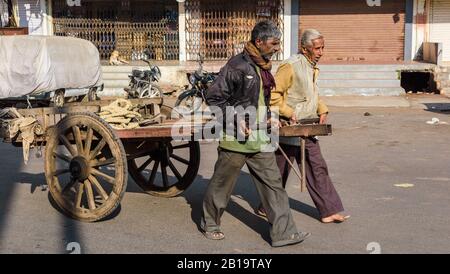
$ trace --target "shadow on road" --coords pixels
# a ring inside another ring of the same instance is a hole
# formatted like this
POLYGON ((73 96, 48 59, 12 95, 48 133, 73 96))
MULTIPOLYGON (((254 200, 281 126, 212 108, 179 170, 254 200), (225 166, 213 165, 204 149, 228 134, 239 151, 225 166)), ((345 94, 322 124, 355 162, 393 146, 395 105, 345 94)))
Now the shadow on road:
MULTIPOLYGON (((240 205, 236 200, 238 199, 247 202, 252 209, 256 209, 260 202, 260 199, 258 195, 252 179, 248 173, 242 171, 237 181, 230 200, 227 206, 226 211, 245 225, 260 235, 266 242, 270 243, 269 224, 266 219, 259 216, 240 205)), ((191 189, 183 194, 187 202, 191 207, 191 219, 196 224, 199 231, 201 231, 200 222, 203 209, 203 197, 210 179, 206 179, 199 175, 191 187, 191 189)), ((289 200, 291 209, 309 216, 315 219, 319 219, 319 214, 316 208, 291 198, 289 200)))
MULTIPOLYGON (((22 149, 14 147, 9 144, 2 144, 2 153, 0 155, 0 160, 3 170, 8 170, 8 175, 3 177, 4 178, 0 183, 0 247, 5 240, 5 232, 9 224, 8 219, 14 215, 14 208, 11 207, 12 199, 21 195, 15 195, 17 184, 30 184, 30 194, 32 195, 37 191, 44 191, 46 185, 44 173, 35 174, 27 172, 28 167, 23 164, 22 149)), ((69 218, 62 214, 60 215, 61 231, 61 239, 63 243, 59 252, 62 253, 69 253, 66 249, 67 244, 71 242, 75 242, 82 246, 83 244, 80 236, 79 227, 76 221, 69 218)), ((34 157, 30 157, 30 161, 38 161, 34 157)))
MULTIPOLYGON (((5 237, 4 232, 8 224, 8 218, 11 211, 11 207, 12 199, 15 195, 15 183, 23 177, 19 174, 14 172, 9 176, 4 176, 0 183, 0 246, 3 246, 4 238, 5 237)), ((5 153, 0 154, 0 161, 2 164, 2 170, 9 171, 20 170, 22 166, 22 158, 18 157, 14 157, 13 155, 18 154, 17 149, 9 145, 8 146, 10 147, 2 149, 5 153)), ((7 145, 3 145, 1 146, 6 147, 7 145)))
POLYGON ((424 104, 427 108, 425 111, 437 113, 448 114, 450 114, 450 103, 424 103, 424 104))
MULTIPOLYGON (((3 233, 8 224, 8 214, 11 214, 11 200, 14 196, 15 186, 18 184, 29 184, 31 195, 38 191, 42 191, 46 190, 45 173, 36 174, 27 172, 27 167, 22 165, 22 159, 21 150, 16 148, 3 149, 7 151, 11 150, 11 154, 7 153, 0 155, 0 159, 8 170, 16 170, 19 172, 14 172, 0 183, 0 245, 5 236, 3 233)), ((226 209, 226 211, 242 223, 260 235, 263 240, 270 243, 269 228, 269 224, 265 219, 257 216, 254 212, 242 206, 241 200, 246 202, 252 210, 259 205, 259 198, 251 177, 247 172, 241 171, 230 200, 226 209)), ((82 250, 86 250, 82 241, 82 235, 79 221, 74 220, 68 217, 60 210, 51 197, 49 192, 48 199, 52 207, 60 213, 61 233, 61 240, 63 244, 60 251, 62 253, 69 253, 74 250, 69 249, 69 244, 74 242, 80 245, 82 250)), ((210 178, 205 178, 199 174, 193 183, 182 195, 191 207, 191 218, 200 231, 200 221, 202 213, 202 208, 203 196, 210 178)), ((319 214, 315 208, 294 199, 290 199, 291 210, 292 209, 317 219, 319 214)), ((129 176, 126 192, 134 192, 141 193, 143 192, 129 176)), ((102 221, 112 219, 120 213, 120 205, 115 212, 102 221)), ((170 180, 174 179, 169 176, 170 180)), ((37 159, 29 159, 32 161, 37 159)))
MULTIPOLYGON (((79 245, 82 251, 84 245, 81 238, 80 231, 79 222, 66 216, 64 212, 58 207, 49 192, 48 193, 48 200, 50 204, 54 209, 60 213, 61 233, 61 238, 63 245, 61 248, 60 253, 70 253, 70 251, 77 251, 69 247, 69 243, 75 243, 79 245)), ((49 191, 46 187, 45 177, 44 173, 37 174, 25 173, 20 173, 19 175, 22 180, 20 180, 20 183, 26 183, 30 184, 30 193, 32 194, 37 191, 49 191)))

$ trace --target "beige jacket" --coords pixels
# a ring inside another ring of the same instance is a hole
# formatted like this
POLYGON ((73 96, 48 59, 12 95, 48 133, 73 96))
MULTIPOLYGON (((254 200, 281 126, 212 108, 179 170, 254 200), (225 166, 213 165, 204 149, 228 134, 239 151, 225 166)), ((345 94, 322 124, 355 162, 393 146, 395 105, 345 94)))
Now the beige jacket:
POLYGON ((317 86, 317 81, 319 70, 316 66, 314 66, 303 54, 293 56, 282 63, 278 69, 275 76, 276 88, 272 90, 270 106, 276 111, 275 107, 279 107, 279 115, 289 119, 295 111, 297 119, 316 118, 320 115, 328 112, 328 108, 319 98, 319 90, 317 86))

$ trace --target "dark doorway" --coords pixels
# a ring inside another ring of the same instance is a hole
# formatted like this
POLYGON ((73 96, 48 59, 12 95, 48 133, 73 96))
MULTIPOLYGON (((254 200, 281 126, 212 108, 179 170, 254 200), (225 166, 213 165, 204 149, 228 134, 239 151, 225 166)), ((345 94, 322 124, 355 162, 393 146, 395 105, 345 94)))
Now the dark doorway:
POLYGON ((436 87, 436 84, 433 73, 424 71, 401 71, 401 84, 402 88, 404 88, 407 93, 433 93, 438 94, 439 92, 436 87))

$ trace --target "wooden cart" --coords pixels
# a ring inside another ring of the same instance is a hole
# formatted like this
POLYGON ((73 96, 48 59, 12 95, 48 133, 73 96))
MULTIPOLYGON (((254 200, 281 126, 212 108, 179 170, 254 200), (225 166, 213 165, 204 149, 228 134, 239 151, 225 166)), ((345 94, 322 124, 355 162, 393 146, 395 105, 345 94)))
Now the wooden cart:
MULTIPOLYGON (((196 178, 200 162, 200 151, 199 142, 192 137, 198 132, 204 129, 204 123, 196 124, 189 123, 173 132, 173 125, 178 121, 170 118, 171 108, 162 105, 162 98, 130 100, 132 104, 140 106, 139 112, 144 115, 155 116, 155 113, 161 113, 160 122, 150 126, 120 130, 114 129, 96 114, 100 111, 101 106, 108 105, 113 100, 105 100, 72 104, 62 108, 48 107, 16 110, 24 117, 34 117, 37 121, 34 131, 34 145, 41 148, 45 146, 45 175, 51 198, 66 215, 79 221, 92 222, 106 218, 116 210, 127 188, 128 173, 143 191, 152 195, 163 197, 174 197, 184 192, 196 178), (184 141, 175 141, 174 136, 183 137, 184 141)), ((281 129, 279 135, 290 136, 330 135, 331 125, 300 125, 281 129)), ((23 140, 20 133, 12 137, 2 124, 0 138, 16 146, 23 146, 23 140)))
MULTIPOLYGON (((60 108, 49 107, 29 109, 18 109, 20 115, 37 118, 38 126, 33 130, 42 132, 35 135, 35 145, 39 147, 45 146, 45 175, 51 197, 62 211, 70 217, 81 221, 92 222, 106 218, 118 207, 127 187, 128 173, 146 193, 163 197, 173 197, 180 194, 189 187, 196 177, 200 161, 200 149, 198 141, 191 140, 184 142, 174 141, 172 130, 173 120, 170 119, 170 108, 159 105, 161 99, 132 99, 132 103, 141 105, 140 113, 150 112, 161 106, 160 112, 169 119, 161 119, 162 123, 135 129, 116 130, 96 115, 102 106, 112 101, 97 101, 60 108)), ((22 139, 20 134, 11 138, 7 132, 2 132, 0 135, 4 140, 18 146, 22 146, 22 139)), ((192 136, 194 127, 178 130, 178 135, 192 136)))

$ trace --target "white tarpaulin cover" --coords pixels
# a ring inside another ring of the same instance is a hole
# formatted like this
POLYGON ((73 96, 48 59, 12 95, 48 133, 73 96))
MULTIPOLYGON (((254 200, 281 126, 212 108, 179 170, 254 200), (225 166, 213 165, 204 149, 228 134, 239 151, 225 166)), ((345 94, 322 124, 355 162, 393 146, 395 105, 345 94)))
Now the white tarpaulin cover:
POLYGON ((73 89, 94 87, 102 84, 102 74, 99 53, 96 47, 89 41, 82 39, 70 37, 44 36, 34 36, 19 35, 15 36, 0 36, 0 98, 15 97, 32 94, 34 95, 59 89, 73 89))

